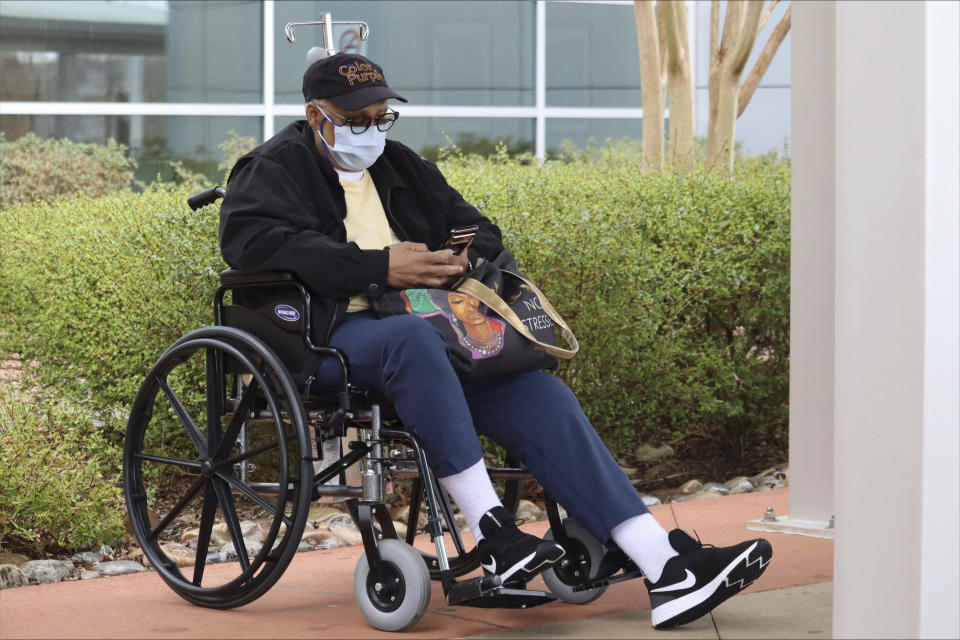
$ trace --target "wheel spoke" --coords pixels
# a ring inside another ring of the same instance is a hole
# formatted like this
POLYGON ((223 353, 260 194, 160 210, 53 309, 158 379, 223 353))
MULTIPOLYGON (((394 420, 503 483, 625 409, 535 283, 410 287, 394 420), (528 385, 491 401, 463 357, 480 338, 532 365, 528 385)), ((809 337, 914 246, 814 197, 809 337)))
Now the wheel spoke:
POLYGON ((207 457, 207 448, 202 435, 196 425, 196 424, 177 395, 170 387, 166 379, 159 380, 162 388, 169 401, 173 406, 181 422, 202 458, 207 457))
POLYGON ((143 453, 135 454, 136 458, 160 463, 164 464, 184 467, 194 469, 199 469, 201 466, 201 462, 197 461, 193 461, 175 458, 171 458, 143 453))
POLYGON ((242 570, 246 571, 249 567, 250 563, 235 506, 232 493, 228 489, 226 484, 213 479, 212 483, 226 523, 232 539, 237 556, 241 566, 242 570))
POLYGON ((167 527, 170 523, 184 508, 195 496, 203 485, 205 479, 201 477, 196 480, 192 486, 181 498, 155 528, 151 530, 147 540, 154 541, 160 532, 167 527))
POLYGON ((251 385, 246 389, 240 402, 236 409, 233 417, 228 428, 220 442, 214 455, 214 460, 218 460, 227 454, 235 442, 248 414, 254 398, 258 384, 255 378, 251 381, 251 385))
MULTIPOLYGON (((277 508, 269 503, 259 494, 241 482, 231 474, 217 471, 217 476, 258 504, 260 506, 276 517, 278 514, 277 508)), ((280 514, 283 523, 288 527, 292 526, 292 522, 287 516, 280 514)))
MULTIPOLYGON (((231 467, 238 462, 245 460, 270 450, 278 447, 281 442, 277 441, 242 453, 230 459, 216 463, 216 467, 220 468, 225 467, 231 467)), ((285 440, 288 441, 295 439, 297 435, 296 432, 289 434, 285 440)))
POLYGON ((200 524, 194 570, 193 585, 200 586, 204 572, 215 515, 218 502, 213 487, 213 483, 211 479, 205 483, 204 499, 200 524))

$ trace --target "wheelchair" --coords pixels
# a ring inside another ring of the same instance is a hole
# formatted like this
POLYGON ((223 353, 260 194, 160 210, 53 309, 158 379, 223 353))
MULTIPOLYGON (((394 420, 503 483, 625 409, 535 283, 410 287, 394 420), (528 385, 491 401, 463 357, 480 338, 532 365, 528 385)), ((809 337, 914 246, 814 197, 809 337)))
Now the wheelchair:
MULTIPOLYGON (((198 606, 225 609, 242 606, 260 597, 279 579, 299 548, 313 501, 339 501, 360 533, 364 550, 354 573, 354 593, 364 617, 377 630, 400 631, 412 627, 424 614, 430 601, 432 580, 439 581, 449 606, 528 608, 556 600, 579 604, 594 601, 613 583, 641 576, 639 569, 618 550, 609 551, 572 518, 563 518, 556 501, 545 495, 551 537, 565 547, 565 558, 542 574, 549 591, 532 590, 516 581, 503 584, 498 576, 463 577, 479 568, 479 552, 465 549, 448 496, 433 475, 419 439, 404 430, 388 404, 369 391, 349 384, 349 364, 339 350, 314 344, 310 321, 310 292, 290 272, 250 273, 228 270, 220 274, 220 286, 214 297, 214 325, 194 330, 174 342, 152 367, 134 400, 128 422, 123 455, 123 481, 130 526, 146 558, 177 595, 198 606), (336 388, 318 390, 291 375, 306 366, 307 358, 334 360, 342 380, 336 388), (398 533, 386 504, 387 486, 409 488, 409 513, 405 532, 398 533), (426 529, 435 550, 432 554, 414 549, 422 503, 426 511, 426 529), (196 550, 192 568, 178 556, 175 537, 190 534, 196 550), (261 307, 237 302, 254 291, 282 295, 261 307), (359 484, 347 484, 347 469, 359 467, 359 484), (251 524, 259 529, 260 543, 248 539, 251 524)), ((502 483, 504 507, 514 513, 529 472, 508 459, 506 466, 488 469, 491 479, 502 483)), ((195 211, 227 194, 217 186, 189 197, 188 204, 195 211)))

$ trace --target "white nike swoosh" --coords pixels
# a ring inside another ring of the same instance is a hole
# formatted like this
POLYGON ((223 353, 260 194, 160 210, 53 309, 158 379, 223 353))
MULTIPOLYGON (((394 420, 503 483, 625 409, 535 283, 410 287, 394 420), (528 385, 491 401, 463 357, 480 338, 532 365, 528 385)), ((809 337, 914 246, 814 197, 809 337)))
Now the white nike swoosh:
POLYGON ((655 593, 673 591, 685 589, 693 586, 696 582, 695 576, 689 569, 685 569, 686 573, 686 577, 683 581, 663 587, 651 590, 650 593, 655 593))

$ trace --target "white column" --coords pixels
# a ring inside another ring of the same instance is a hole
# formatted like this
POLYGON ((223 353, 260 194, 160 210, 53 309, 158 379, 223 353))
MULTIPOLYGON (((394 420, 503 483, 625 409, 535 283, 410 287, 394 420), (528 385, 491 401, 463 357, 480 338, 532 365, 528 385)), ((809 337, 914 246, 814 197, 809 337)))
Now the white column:
POLYGON ((925 307, 924 330, 923 464, 921 524, 920 638, 960 638, 960 568, 960 508, 958 504, 960 433, 960 404, 957 397, 960 381, 960 260, 957 253, 960 239, 960 48, 960 2, 926 2, 925 67, 925 242, 924 285, 925 307))
POLYGON ((542 162, 545 156, 545 135, 546 56, 546 1, 540 0, 536 3, 535 52, 535 107, 536 111, 535 128, 535 156, 542 162))
MULTIPOLYGON (((128 101, 132 103, 142 103, 144 92, 144 56, 128 56, 124 69, 124 86, 128 94, 128 101)), ((144 126, 144 115, 130 115, 129 139, 128 146, 132 149, 138 149, 143 147, 144 126)))
POLYGON ((836 207, 835 30, 835 5, 831 2, 793 2, 791 121, 792 136, 790 408, 789 425, 790 495, 789 512, 790 520, 826 525, 833 511, 834 285, 836 207))
POLYGON ((274 134, 274 119, 275 115, 274 106, 275 81, 274 77, 275 43, 274 39, 275 27, 275 11, 274 0, 265 0, 263 4, 263 68, 262 72, 263 84, 264 117, 263 122, 263 141, 272 138, 274 134))
POLYGON ((955 105, 960 66, 955 54, 958 29, 955 6, 910 2, 841 2, 836 4, 836 378, 834 498, 838 517, 835 548, 834 637, 957 637, 957 621, 957 468, 958 464, 957 311, 957 208, 957 110, 945 111, 942 102, 955 105))

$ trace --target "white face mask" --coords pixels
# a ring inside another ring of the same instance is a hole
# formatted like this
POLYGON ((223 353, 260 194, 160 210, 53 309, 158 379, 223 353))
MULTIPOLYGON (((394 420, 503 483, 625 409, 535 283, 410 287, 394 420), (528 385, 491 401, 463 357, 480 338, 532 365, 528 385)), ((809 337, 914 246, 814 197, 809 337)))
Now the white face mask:
POLYGON ((318 130, 324 148, 339 166, 349 171, 361 171, 371 166, 384 151, 386 138, 386 132, 382 132, 372 125, 364 132, 360 134, 353 133, 347 125, 337 125, 331 118, 321 111, 325 119, 335 127, 335 141, 333 147, 328 146, 320 130, 318 130))

